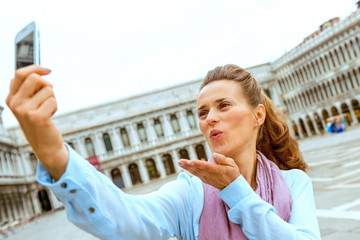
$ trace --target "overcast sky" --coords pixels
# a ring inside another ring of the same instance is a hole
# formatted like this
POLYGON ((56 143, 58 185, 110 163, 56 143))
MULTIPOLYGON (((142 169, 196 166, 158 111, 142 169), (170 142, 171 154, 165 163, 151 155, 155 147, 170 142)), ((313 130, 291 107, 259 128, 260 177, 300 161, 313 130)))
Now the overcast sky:
POLYGON ((40 26, 42 66, 52 69, 52 73, 46 78, 53 84, 58 103, 58 114, 101 103, 204 77, 209 70, 219 65, 233 63, 245 68, 274 60, 297 45, 307 36, 318 29, 323 22, 337 16, 343 19, 356 9, 355 0, 255 0, 251 1, 189 0, 178 1, 164 0, 140 1, 104 0, 99 1, 67 0, 58 1, 40 0, 1 0, 0 5, 0 103, 5 109, 3 115, 4 124, 7 128, 17 123, 5 103, 10 81, 14 73, 14 37, 19 30, 34 19, 40 26))

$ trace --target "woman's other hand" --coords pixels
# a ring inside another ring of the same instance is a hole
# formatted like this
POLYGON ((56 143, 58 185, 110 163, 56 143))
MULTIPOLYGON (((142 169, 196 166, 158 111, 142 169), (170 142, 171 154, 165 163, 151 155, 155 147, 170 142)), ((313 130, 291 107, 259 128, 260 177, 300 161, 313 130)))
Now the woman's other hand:
POLYGON ((41 77, 52 72, 48 69, 36 65, 32 65, 18 69, 15 73, 10 85, 10 91, 6 100, 6 103, 9 107, 17 119, 25 136, 38 158, 43 164, 54 179, 58 180, 65 171, 68 158, 68 153, 66 148, 63 144, 63 140, 60 132, 51 120, 51 118, 57 110, 57 104, 51 84, 41 77))
POLYGON ((178 165, 189 172, 198 177, 205 183, 210 185, 220 190, 224 189, 228 185, 241 175, 238 167, 233 159, 225 157, 224 155, 213 153, 214 163, 198 160, 191 160, 183 159, 179 160, 178 165))

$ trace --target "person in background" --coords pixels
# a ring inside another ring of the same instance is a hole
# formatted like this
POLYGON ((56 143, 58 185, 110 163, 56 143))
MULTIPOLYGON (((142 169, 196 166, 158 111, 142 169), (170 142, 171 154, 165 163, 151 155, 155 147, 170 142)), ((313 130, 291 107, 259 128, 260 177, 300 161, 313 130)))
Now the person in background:
POLYGON ((311 180, 305 172, 307 167, 294 138, 290 136, 284 115, 261 90, 257 82, 251 74, 238 66, 229 64, 209 71, 202 83, 197 99, 197 109, 199 120, 199 127, 213 153, 209 161, 182 159, 177 163, 194 176, 181 172, 177 179, 166 184, 157 191, 146 195, 135 196, 124 193, 112 183, 110 179, 98 171, 67 145, 63 141, 61 134, 51 119, 58 108, 51 85, 42 76, 49 74, 50 70, 34 65, 17 70, 10 84, 10 91, 6 101, 18 121, 24 133, 40 162, 37 168, 37 180, 52 190, 65 206, 69 220, 82 229, 102 239, 167 239, 173 237, 189 240, 196 239, 277 239, 321 239, 317 219, 311 180))

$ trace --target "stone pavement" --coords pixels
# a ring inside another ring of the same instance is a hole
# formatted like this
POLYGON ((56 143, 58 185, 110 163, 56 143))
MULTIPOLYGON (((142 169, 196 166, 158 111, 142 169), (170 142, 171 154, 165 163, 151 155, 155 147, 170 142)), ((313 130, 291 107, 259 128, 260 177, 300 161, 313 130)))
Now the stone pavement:
MULTIPOLYGON (((356 240, 360 240, 360 126, 359 125, 342 133, 333 135, 328 134, 323 136, 317 136, 299 141, 299 145, 303 155, 309 166, 308 173, 313 180, 315 198, 317 209, 317 214, 323 240, 332 240, 337 239, 356 240)), ((41 240, 45 239, 58 240, 73 240, 71 239, 91 240, 96 238, 78 229, 67 220, 65 211, 59 211, 52 214, 46 215, 12 232, 6 239, 17 240, 41 240)), ((175 174, 168 179, 152 181, 151 185, 145 185, 137 186, 128 191, 129 193, 138 194, 152 191, 156 189, 167 181, 176 178, 175 174)))
POLYGON ((308 172, 312 180, 314 188, 315 199, 317 207, 317 212, 321 233, 324 240, 344 239, 351 240, 360 240, 360 127, 357 126, 339 134, 327 135, 322 137, 318 136, 300 141, 300 148, 306 161, 309 166, 308 172))

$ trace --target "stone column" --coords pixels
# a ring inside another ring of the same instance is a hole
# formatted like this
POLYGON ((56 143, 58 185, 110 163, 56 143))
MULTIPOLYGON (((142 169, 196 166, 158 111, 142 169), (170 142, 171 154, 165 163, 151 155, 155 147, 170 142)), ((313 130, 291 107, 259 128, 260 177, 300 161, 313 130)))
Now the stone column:
POLYGON ((36 189, 32 189, 30 193, 31 195, 31 199, 34 209, 35 213, 33 214, 38 215, 41 213, 41 209, 39 200, 37 195, 37 191, 36 189))
POLYGON ((9 221, 9 222, 13 222, 15 219, 15 217, 14 217, 12 209, 9 198, 8 199, 9 195, 7 194, 4 196, 5 206, 7 213, 9 221))
POLYGON ((74 140, 76 141, 77 149, 78 153, 82 156, 84 157, 88 155, 87 154, 85 147, 85 141, 83 137, 78 137, 74 140))
POLYGON ((194 146, 193 145, 189 145, 188 147, 189 151, 189 156, 191 160, 196 159, 198 159, 197 155, 194 149, 194 146))
POLYGON ((31 215, 29 211, 28 204, 27 206, 27 201, 24 194, 22 194, 21 197, 21 202, 22 202, 25 215, 25 218, 28 219, 32 216, 31 215))
POLYGON ((9 171, 8 170, 9 175, 14 175, 14 171, 11 161, 11 159, 8 153, 4 153, 5 159, 6 159, 6 163, 8 167, 8 169, 9 171))
POLYGON ((174 133, 170 123, 169 116, 164 114, 162 117, 164 122, 164 134, 166 138, 172 139, 174 137, 174 133))
POLYGON ((2 152, 0 152, 0 173, 1 175, 5 175, 5 169, 3 155, 2 157, 2 152))
POLYGON ((121 170, 122 176, 124 182, 125 188, 129 188, 132 187, 132 182, 129 174, 129 170, 126 164, 122 164, 121 166, 121 170))
POLYGON ((120 149, 124 148, 124 147, 121 140, 120 131, 119 129, 111 128, 109 132, 109 134, 111 138, 113 147, 115 151, 120 149))
POLYGON ((176 149, 173 149, 172 152, 172 158, 176 173, 178 173, 182 171, 182 168, 176 163, 179 161, 179 157, 177 152, 176 149))
POLYGON ((294 120, 294 121, 297 125, 298 129, 298 133, 300 138, 304 138, 304 134, 303 136, 301 125, 299 119, 298 120, 294 120))
POLYGON ((139 149, 140 144, 141 144, 137 134, 135 126, 133 126, 137 123, 130 123, 129 126, 129 132, 128 130, 131 146, 137 149, 138 147, 139 149))
POLYGON ((93 134, 91 134, 91 135, 94 140, 95 155, 100 156, 104 155, 106 154, 106 150, 104 145, 103 136, 102 138, 103 133, 101 132, 97 132, 93 134))
POLYGON ((154 144, 157 139, 157 138, 153 125, 148 118, 147 120, 146 118, 144 125, 148 139, 148 142, 152 144, 154 144))
POLYGON ((0 195, 0 210, 1 208, 0 214, 0 218, 4 220, 5 218, 6 220, 6 213, 5 215, 6 208, 5 199, 4 201, 4 196, 0 195))
POLYGON ((9 157, 11 160, 14 171, 14 175, 21 175, 21 170, 19 165, 17 159, 11 151, 9 154, 9 157))
POLYGON ((190 132, 190 128, 186 118, 186 113, 184 111, 180 111, 179 114, 179 122, 181 130, 181 132, 187 136, 188 136, 190 132))
POLYGON ((138 163, 140 174, 143 181, 143 183, 148 183, 150 181, 149 178, 148 172, 144 164, 143 160, 139 160, 138 163))
POLYGON ((346 104, 350 107, 349 108, 350 115, 352 119, 352 123, 360 123, 360 121, 357 120, 359 119, 357 119, 351 104, 351 100, 346 100, 346 104))
POLYGON ((160 173, 160 177, 162 178, 166 178, 166 171, 160 155, 158 153, 155 157, 155 161, 157 166, 157 170, 158 169, 160 173))

